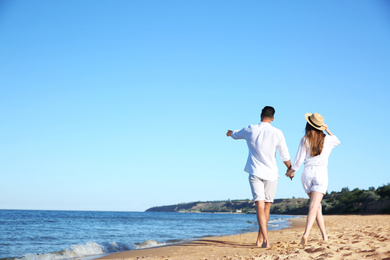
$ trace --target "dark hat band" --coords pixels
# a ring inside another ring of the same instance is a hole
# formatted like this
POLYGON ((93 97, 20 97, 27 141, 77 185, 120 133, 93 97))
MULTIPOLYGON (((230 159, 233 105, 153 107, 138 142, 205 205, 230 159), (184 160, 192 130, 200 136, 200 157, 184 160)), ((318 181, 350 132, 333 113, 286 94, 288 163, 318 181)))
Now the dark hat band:
POLYGON ((323 126, 320 126, 314 123, 310 118, 309 116, 308 119, 310 122, 311 123, 316 127, 320 128, 323 126))

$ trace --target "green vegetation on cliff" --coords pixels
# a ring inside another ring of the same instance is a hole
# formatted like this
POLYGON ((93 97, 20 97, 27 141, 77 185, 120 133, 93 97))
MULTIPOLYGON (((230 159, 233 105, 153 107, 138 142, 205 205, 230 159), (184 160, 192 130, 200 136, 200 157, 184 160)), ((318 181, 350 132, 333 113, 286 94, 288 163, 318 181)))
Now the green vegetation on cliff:
POLYGON ((151 208, 145 211, 160 212, 211 212, 218 213, 236 212, 249 213, 255 210, 253 203, 253 201, 249 200, 229 200, 225 201, 212 201, 200 202, 182 203, 175 205, 164 206, 156 207, 151 208))
POLYGON ((328 214, 390 214, 390 183, 376 189, 373 187, 371 187, 367 190, 361 190, 357 188, 351 191, 347 188, 343 188, 341 192, 333 192, 324 196, 323 205, 323 211, 328 214))
MULTIPOLYGON (((340 192, 332 192, 325 195, 322 202, 324 214, 390 214, 390 183, 376 189, 372 186, 367 190, 361 190, 357 188, 351 191, 347 188, 343 188, 340 192)), ((252 200, 229 200, 225 201, 216 201, 184 203, 166 206, 153 207, 145 210, 151 212, 202 212, 225 213, 237 212, 242 213, 255 213, 255 206, 252 200)), ((309 200, 301 198, 293 198, 291 199, 276 199, 271 207, 271 214, 279 214, 304 215, 308 213, 309 200)))

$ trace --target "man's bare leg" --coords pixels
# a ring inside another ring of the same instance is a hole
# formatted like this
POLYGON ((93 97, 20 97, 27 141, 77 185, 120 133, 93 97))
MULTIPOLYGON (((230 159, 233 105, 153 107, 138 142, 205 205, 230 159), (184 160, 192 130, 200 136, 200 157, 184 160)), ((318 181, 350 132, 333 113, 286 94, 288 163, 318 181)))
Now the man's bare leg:
POLYGON ((257 221, 259 226, 258 237, 257 236, 256 246, 260 247, 261 245, 262 247, 263 241, 263 236, 261 228, 260 211, 259 205, 259 201, 255 201, 257 217, 257 221))
POLYGON ((259 228, 258 237, 256 242, 256 246, 268 248, 270 247, 269 240, 268 242, 267 224, 269 219, 270 211, 270 207, 271 203, 267 203, 266 204, 264 200, 260 201, 256 201, 257 218, 259 226, 259 228))
MULTIPOLYGON (((257 214, 257 218, 259 226, 258 236, 256 244, 256 246, 263 246, 264 237, 262 231, 261 233, 261 228, 259 214, 257 214)), ((265 202, 265 206, 264 209, 266 217, 266 224, 267 226, 269 221, 270 215, 270 208, 272 203, 269 202, 265 202)), ((256 207, 258 213, 257 204, 256 202, 256 204, 256 207)))

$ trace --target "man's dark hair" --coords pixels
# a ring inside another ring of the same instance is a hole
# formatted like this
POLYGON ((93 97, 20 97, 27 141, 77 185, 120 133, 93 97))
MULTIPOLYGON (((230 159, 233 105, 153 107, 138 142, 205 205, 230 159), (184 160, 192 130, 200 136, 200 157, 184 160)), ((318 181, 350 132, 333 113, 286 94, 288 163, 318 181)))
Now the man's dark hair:
POLYGON ((269 106, 265 106, 262 110, 261 117, 272 118, 273 118, 275 113, 275 109, 273 107, 269 106))

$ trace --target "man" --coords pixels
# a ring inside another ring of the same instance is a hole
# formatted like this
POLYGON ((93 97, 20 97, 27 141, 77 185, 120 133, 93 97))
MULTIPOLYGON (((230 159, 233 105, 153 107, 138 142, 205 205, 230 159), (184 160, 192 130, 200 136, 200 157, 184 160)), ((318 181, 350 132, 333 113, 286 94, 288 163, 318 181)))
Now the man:
POLYGON ((276 151, 278 151, 280 157, 288 169, 292 168, 287 146, 282 131, 272 126, 271 123, 274 119, 275 109, 269 106, 263 108, 261 115, 261 123, 256 125, 250 125, 240 130, 233 131, 229 129, 226 135, 230 136, 234 139, 245 139, 247 142, 249 153, 246 165, 244 170, 249 174, 249 180, 254 201, 255 201, 257 213, 257 218, 259 225, 259 231, 256 246, 260 246, 266 248, 270 247, 267 231, 267 224, 269 220, 271 203, 273 202, 276 191, 277 183, 279 176, 276 161, 276 151))

